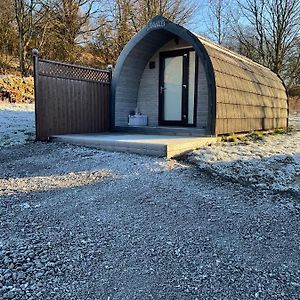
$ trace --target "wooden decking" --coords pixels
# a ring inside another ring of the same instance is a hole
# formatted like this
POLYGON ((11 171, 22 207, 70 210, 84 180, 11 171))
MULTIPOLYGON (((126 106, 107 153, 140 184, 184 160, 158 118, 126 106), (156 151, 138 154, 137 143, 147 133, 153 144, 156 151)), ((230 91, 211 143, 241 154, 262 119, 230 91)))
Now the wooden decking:
POLYGON ((189 151, 206 146, 217 141, 217 137, 186 137, 182 136, 160 135, 129 134, 124 133, 108 133, 104 134, 78 134, 56 135, 51 137, 51 141, 67 143, 92 147, 104 150, 120 152, 125 152, 164 157, 170 158, 181 155, 189 151))

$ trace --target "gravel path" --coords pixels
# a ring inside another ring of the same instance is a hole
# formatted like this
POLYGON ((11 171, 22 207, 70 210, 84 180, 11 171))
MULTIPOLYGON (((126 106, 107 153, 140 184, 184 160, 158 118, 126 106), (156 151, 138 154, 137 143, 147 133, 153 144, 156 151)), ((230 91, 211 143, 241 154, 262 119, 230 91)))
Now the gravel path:
POLYGON ((193 166, 171 160, 105 152, 80 147, 38 143, 8 147, 0 149, 0 299, 96 299, 231 299, 299 299, 300 291, 299 219, 300 211, 299 199, 287 194, 279 194, 257 188, 253 189, 210 177, 193 166))

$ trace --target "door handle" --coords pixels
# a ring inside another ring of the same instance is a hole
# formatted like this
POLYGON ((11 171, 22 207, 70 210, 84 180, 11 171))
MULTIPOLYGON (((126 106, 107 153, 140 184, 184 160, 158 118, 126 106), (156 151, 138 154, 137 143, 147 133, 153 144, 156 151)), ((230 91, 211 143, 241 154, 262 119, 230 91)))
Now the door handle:
POLYGON ((184 87, 182 88, 187 88, 187 85, 185 84, 181 85, 184 87))
POLYGON ((164 93, 163 92, 166 88, 162 86, 160 86, 160 94, 164 93))

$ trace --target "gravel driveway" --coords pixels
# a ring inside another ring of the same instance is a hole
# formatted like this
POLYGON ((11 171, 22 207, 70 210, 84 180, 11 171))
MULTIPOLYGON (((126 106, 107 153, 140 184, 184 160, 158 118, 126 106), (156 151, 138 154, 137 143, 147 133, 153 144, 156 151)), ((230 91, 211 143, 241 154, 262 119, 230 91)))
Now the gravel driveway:
POLYGON ((37 143, 0 149, 0 210, 1 214, 0 233, 0 299, 81 299, 195 299, 299 299, 300 291, 299 219, 300 213, 300 202, 294 196, 245 187, 208 176, 190 165, 170 160, 106 152, 66 145, 37 143))

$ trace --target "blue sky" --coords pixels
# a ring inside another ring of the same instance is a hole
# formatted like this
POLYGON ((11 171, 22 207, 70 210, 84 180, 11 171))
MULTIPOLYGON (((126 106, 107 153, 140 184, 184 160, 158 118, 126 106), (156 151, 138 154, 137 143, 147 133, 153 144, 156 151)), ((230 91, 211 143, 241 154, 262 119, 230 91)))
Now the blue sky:
POLYGON ((197 33, 205 33, 205 31, 207 31, 208 22, 207 24, 208 18, 209 9, 208 4, 208 0, 200 0, 201 2, 201 4, 195 13, 194 17, 191 20, 187 26, 188 29, 197 33))
MULTIPOLYGON (((207 37, 211 39, 214 39, 214 37, 210 35, 209 30, 211 23, 210 16, 209 18, 210 13, 209 0, 199 0, 198 4, 199 6, 196 11, 190 22, 184 27, 186 27, 190 30, 203 36, 207 37)), ((236 0, 223 0, 224 2, 225 3, 229 5, 228 9, 233 11, 233 13, 236 18, 239 14, 239 23, 243 23, 244 25, 248 22, 240 15, 240 11, 237 5, 237 4, 236 0)), ((243 3, 245 1, 243 0, 239 0, 243 3)))

